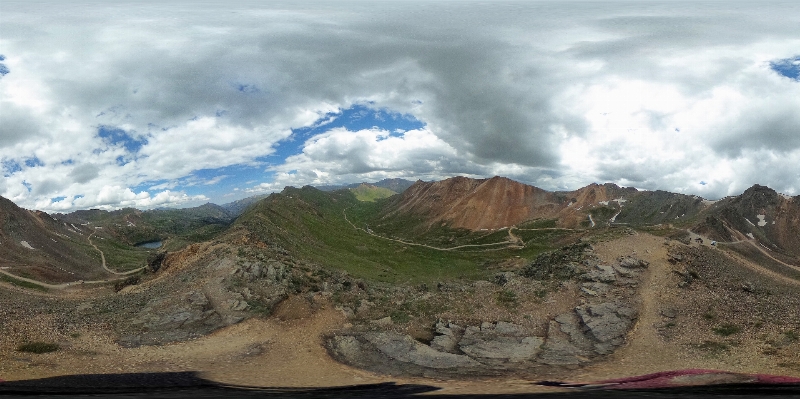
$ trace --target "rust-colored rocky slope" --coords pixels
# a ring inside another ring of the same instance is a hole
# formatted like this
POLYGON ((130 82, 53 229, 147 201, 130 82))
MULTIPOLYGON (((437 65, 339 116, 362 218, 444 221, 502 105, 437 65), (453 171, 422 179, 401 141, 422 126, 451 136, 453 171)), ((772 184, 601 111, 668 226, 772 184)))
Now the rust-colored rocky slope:
POLYGON ((65 282, 83 279, 88 280, 104 276, 98 257, 93 257, 93 252, 86 238, 94 229, 87 226, 76 225, 55 219, 45 212, 22 209, 7 199, 0 197, 0 267, 11 273, 28 276, 48 282, 65 282))
POLYGON ((709 211, 703 222, 693 229, 697 232, 705 234, 719 241, 756 240, 768 249, 777 250, 795 255, 800 255, 800 196, 791 197, 782 195, 769 187, 754 185, 739 196, 727 198, 716 203, 709 211))
POLYGON ((427 225, 431 226, 443 223, 452 228, 462 228, 471 230, 494 229, 512 226, 535 219, 558 219, 557 224, 561 227, 575 227, 588 221, 588 211, 593 208, 604 207, 619 208, 621 203, 611 204, 610 201, 639 193, 634 188, 621 188, 613 184, 593 184, 571 192, 551 192, 502 177, 496 177, 488 179, 474 179, 463 177, 455 177, 441 181, 429 182, 418 181, 401 195, 389 207, 385 217, 389 218, 399 215, 408 214, 423 217, 427 225))

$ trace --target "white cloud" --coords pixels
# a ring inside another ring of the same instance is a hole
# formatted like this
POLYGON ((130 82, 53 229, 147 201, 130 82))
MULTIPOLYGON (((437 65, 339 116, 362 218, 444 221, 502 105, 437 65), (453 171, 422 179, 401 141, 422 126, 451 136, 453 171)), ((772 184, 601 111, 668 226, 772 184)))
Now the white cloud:
POLYGON ((458 174, 474 176, 504 175, 549 189, 573 189, 592 182, 612 181, 642 187, 721 197, 758 182, 791 194, 800 184, 800 116, 800 84, 770 70, 769 61, 797 56, 796 7, 788 3, 737 3, 736 9, 714 4, 685 4, 678 8, 668 2, 631 2, 619 7, 603 3, 542 2, 482 4, 424 3, 424 12, 404 2, 385 2, 368 9, 357 3, 316 3, 280 6, 232 2, 214 5, 184 2, 55 7, 43 2, 27 2, 3 9, 0 44, 9 73, 0 78, 0 161, 15 172, 2 179, 0 194, 24 206, 65 210, 83 206, 155 206, 192 203, 201 194, 176 194, 237 180, 226 172, 200 179, 195 171, 237 165, 260 166, 275 178, 254 177, 246 189, 268 191, 288 185, 335 183, 395 177, 435 179, 458 174), (339 110, 357 103, 413 115, 427 126, 406 132, 335 129, 308 139, 298 153, 285 160, 269 157, 283 140, 306 140, 291 136, 291 129, 336 121, 339 110), (119 127, 144 145, 136 153, 97 137, 99 126, 119 127))

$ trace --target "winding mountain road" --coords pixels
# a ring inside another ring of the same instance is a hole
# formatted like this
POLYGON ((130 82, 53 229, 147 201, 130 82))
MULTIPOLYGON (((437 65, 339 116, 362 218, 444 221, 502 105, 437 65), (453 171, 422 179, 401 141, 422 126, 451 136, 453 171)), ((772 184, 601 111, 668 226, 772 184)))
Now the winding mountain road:
POLYGON ((112 270, 108 268, 104 253, 91 241, 91 237, 97 233, 94 231, 87 238, 90 245, 101 254, 101 261, 103 269, 112 274, 119 275, 129 275, 137 272, 147 267, 145 265, 139 268, 124 272, 119 272, 112 270))
MULTIPOLYGON (((381 236, 376 234, 370 230, 365 229, 355 226, 347 217, 345 208, 343 210, 344 219, 355 229, 359 230, 374 237, 380 238, 386 240, 392 241, 406 245, 418 246, 440 251, 451 251, 464 248, 489 247, 503 245, 507 245, 511 248, 524 248, 525 244, 523 239, 513 234, 512 230, 529 231, 562 230, 573 231, 575 229, 559 228, 520 229, 515 226, 508 227, 508 240, 499 242, 483 244, 467 244, 444 248, 436 247, 424 244, 417 243, 381 236)), ((494 249, 486 249, 490 250, 494 249)))
POLYGON ((146 268, 148 266, 143 266, 139 268, 124 272, 118 272, 108 268, 104 253, 91 241, 91 237, 97 232, 95 231, 87 237, 89 244, 101 254, 101 263, 104 270, 114 275, 121 276, 112 278, 100 280, 80 280, 57 284, 52 284, 37 280, 16 275, 7 271, 4 269, 0 269, 0 274, 5 275, 14 280, 25 282, 37 285, 44 288, 58 290, 62 290, 67 288, 109 283, 124 280, 129 276, 146 268))

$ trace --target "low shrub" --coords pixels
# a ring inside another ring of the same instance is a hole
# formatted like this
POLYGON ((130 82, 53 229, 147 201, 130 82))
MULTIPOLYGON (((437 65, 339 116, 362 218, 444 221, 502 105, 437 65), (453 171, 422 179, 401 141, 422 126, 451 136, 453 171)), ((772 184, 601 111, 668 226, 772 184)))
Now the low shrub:
POLYGON ((59 345, 54 343, 38 342, 32 342, 19 345, 17 349, 18 352, 24 352, 40 354, 45 353, 52 352, 56 351, 60 349, 59 345))
POLYGON ((729 336, 741 332, 741 327, 731 324, 724 324, 714 328, 711 330, 718 335, 723 336, 729 336))

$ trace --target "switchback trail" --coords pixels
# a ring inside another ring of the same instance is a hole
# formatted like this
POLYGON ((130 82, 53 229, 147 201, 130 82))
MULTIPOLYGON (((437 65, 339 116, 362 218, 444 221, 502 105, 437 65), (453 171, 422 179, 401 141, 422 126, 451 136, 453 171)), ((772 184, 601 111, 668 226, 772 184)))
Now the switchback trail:
POLYGON ((92 243, 91 238, 97 231, 90 233, 87 239, 92 247, 100 253, 102 266, 104 270, 118 277, 100 280, 80 280, 58 284, 52 284, 37 280, 16 275, 0 268, 0 273, 7 276, 12 279, 37 285, 44 288, 50 289, 61 290, 72 287, 79 287, 89 285, 93 285, 109 283, 124 280, 129 276, 146 268, 148 266, 143 266, 139 268, 124 272, 118 272, 110 269, 107 265, 104 253, 96 245, 92 243))
POLYGON ((137 272, 144 269, 147 266, 143 266, 139 268, 124 272, 118 272, 110 269, 107 265, 104 253, 91 241, 91 237, 96 234, 96 230, 90 234, 87 239, 91 246, 100 253, 101 257, 102 265, 103 269, 112 274, 119 275, 129 275, 137 272))
POLYGON ((58 284, 50 284, 38 280, 27 278, 13 274, 0 268, 0 274, 3 274, 15 280, 23 281, 43 287, 43 288, 60 290, 72 287, 77 287, 87 285, 92 285, 109 283, 126 279, 128 277, 120 277, 101 280, 88 280, 90 281, 81 280, 58 284))
MULTIPOLYGON (((705 242, 715 242, 716 246, 749 245, 756 249, 762 254, 774 262, 787 268, 794 271, 800 271, 800 267, 782 261, 772 256, 754 240, 744 240, 725 242, 716 242, 687 229, 690 235, 690 245, 696 245, 706 246, 705 242), (697 237, 704 240, 702 244, 694 243, 697 237)), ((756 271, 782 281, 795 285, 800 284, 800 280, 771 269, 765 267, 751 260, 730 251, 724 251, 725 255, 733 259, 737 260, 743 264, 756 271)))
MULTIPOLYGON (((343 214, 345 219, 354 229, 362 231, 372 236, 386 240, 392 241, 406 245, 418 246, 440 251, 450 251, 463 248, 474 247, 484 247, 502 245, 507 245, 518 244, 518 241, 514 240, 514 241, 509 240, 495 243, 481 244, 468 244, 447 248, 440 248, 431 246, 424 244, 410 242, 381 236, 362 228, 357 227, 347 218, 345 210, 343 208, 343 214)), ((514 235, 509 237, 513 239, 514 235)))

